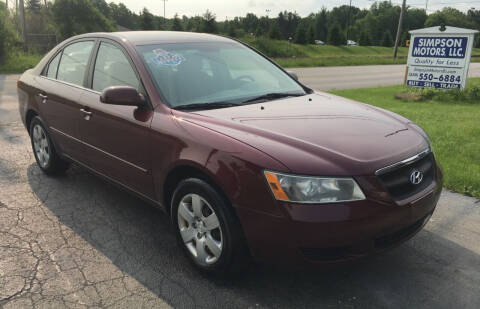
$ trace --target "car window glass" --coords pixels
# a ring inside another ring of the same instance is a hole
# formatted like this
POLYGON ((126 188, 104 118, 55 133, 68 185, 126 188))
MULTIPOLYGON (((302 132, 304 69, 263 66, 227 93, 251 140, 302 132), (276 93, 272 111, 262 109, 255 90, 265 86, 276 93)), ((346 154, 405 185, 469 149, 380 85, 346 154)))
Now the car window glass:
POLYGON ((259 54, 238 43, 209 43, 170 43, 155 45, 143 45, 137 47, 159 91, 172 107, 197 103, 228 102, 243 102, 252 98, 270 93, 278 93, 305 94, 304 89, 288 75, 259 54))
POLYGON ((102 91, 106 88, 112 86, 130 86, 138 89, 140 83, 133 69, 125 55, 119 48, 111 44, 102 42, 100 46, 95 64, 93 79, 92 89, 96 91, 102 91))
POLYGON ((72 44, 66 47, 63 52, 58 70, 57 79, 74 84, 79 85, 83 85, 85 73, 90 55, 94 45, 94 41, 85 41, 72 44))
POLYGON ((57 55, 49 64, 46 76, 50 78, 56 78, 58 66, 59 61, 62 53, 61 52, 57 54, 57 55))

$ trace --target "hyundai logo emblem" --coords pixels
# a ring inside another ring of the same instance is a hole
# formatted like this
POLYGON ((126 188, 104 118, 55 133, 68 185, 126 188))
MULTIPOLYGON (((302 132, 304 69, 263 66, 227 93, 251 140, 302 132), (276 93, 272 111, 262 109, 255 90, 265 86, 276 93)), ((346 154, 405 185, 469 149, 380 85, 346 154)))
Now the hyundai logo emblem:
POLYGON ((415 170, 411 173, 410 178, 410 182, 415 185, 417 185, 421 183, 423 179, 423 173, 417 170, 415 170))

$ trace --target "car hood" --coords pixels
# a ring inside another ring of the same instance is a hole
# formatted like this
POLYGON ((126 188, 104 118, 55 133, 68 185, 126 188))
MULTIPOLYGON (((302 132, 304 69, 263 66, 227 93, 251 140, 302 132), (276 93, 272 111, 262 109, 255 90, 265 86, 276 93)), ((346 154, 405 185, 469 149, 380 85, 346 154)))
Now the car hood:
POLYGON ((428 143, 421 133, 414 127, 410 127, 408 120, 400 116, 378 108, 329 94, 317 93, 305 96, 289 98, 257 104, 236 107, 202 111, 188 114, 186 119, 239 140, 266 153, 284 164, 290 171, 303 174, 360 175, 370 174, 376 170, 394 163, 420 152, 428 147, 428 143))

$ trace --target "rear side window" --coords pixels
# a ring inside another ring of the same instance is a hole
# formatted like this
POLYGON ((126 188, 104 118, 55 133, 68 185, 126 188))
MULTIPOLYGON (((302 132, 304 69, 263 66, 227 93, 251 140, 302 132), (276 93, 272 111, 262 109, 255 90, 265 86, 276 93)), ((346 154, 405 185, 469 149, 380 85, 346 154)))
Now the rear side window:
POLYGON ((94 45, 94 41, 85 41, 81 42, 75 43, 66 47, 63 52, 58 69, 57 78, 59 80, 78 85, 82 86, 90 55, 94 45))
POLYGON ((47 73, 46 75, 47 77, 55 79, 57 74, 59 59, 60 61, 61 55, 62 54, 60 51, 50 63, 48 67, 47 73))
POLYGON ((97 58, 95 62, 92 89, 101 92, 106 88, 112 86, 130 86, 139 89, 139 81, 133 69, 125 55, 119 48, 112 44, 102 42, 98 51, 97 58))

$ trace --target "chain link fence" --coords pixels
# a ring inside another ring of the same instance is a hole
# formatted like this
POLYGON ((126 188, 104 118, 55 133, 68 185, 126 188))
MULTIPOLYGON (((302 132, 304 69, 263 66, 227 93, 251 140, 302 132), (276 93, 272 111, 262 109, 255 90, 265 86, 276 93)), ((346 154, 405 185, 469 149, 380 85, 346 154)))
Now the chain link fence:
POLYGON ((26 46, 29 51, 41 53, 46 53, 58 44, 58 39, 56 35, 54 34, 43 34, 27 33, 26 36, 26 46))

